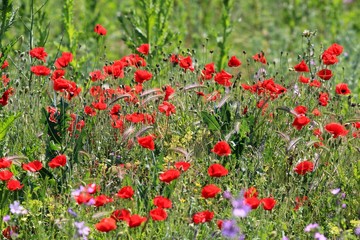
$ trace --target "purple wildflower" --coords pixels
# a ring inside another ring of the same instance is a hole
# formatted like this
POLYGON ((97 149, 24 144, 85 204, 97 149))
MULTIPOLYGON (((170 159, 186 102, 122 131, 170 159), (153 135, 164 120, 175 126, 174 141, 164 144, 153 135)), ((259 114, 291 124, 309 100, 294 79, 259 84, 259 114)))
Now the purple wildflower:
POLYGON ((251 207, 245 203, 242 197, 240 197, 240 198, 232 200, 233 212, 233 214, 234 216, 243 218, 247 216, 247 214, 251 211, 251 207))
POLYGON ((360 236, 360 226, 357 226, 354 230, 354 232, 356 236, 360 236))
POLYGON ((19 215, 27 214, 29 212, 22 206, 21 206, 19 201, 15 201, 11 204, 10 205, 10 212, 14 214, 19 215))
POLYGON ((75 217, 77 217, 77 213, 76 212, 71 209, 73 208, 68 208, 68 213, 75 217))
POLYGON ((337 189, 334 189, 330 191, 333 195, 337 195, 341 190, 340 188, 335 188, 337 189))
POLYGON ((86 203, 85 204, 85 205, 90 206, 94 205, 96 202, 94 198, 92 198, 86 203))
POLYGON ((222 224, 222 235, 225 237, 231 238, 235 238, 240 232, 240 230, 238 226, 237 225, 235 220, 224 220, 222 224))
POLYGON ((314 236, 315 239, 320 240, 327 240, 327 239, 324 235, 319 233, 320 232, 316 232, 314 236))
POLYGON ((71 196, 74 197, 78 196, 83 192, 85 188, 82 186, 78 187, 80 188, 74 190, 71 192, 71 196))
POLYGON ((224 190, 223 195, 224 198, 229 200, 233 198, 231 192, 229 191, 225 191, 224 190))
POLYGON ((5 222, 8 222, 11 218, 9 215, 5 215, 3 218, 4 223, 5 222))
POLYGON ((87 235, 88 236, 90 232, 90 228, 85 225, 85 222, 74 222, 74 224, 77 230, 77 234, 76 232, 77 237, 83 237, 83 239, 87 239, 87 235))
POLYGON ((312 223, 308 225, 307 225, 304 230, 305 232, 309 232, 314 229, 319 227, 320 226, 316 223, 312 223))

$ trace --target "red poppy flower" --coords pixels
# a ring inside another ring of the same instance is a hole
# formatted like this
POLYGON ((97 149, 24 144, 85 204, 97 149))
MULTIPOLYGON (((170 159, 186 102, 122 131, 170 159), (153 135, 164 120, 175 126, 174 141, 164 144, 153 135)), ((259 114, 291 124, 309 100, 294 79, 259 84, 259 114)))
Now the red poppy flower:
POLYGON ((333 138, 336 138, 340 136, 346 136, 348 134, 349 130, 345 130, 347 129, 342 125, 338 123, 330 123, 325 126, 325 130, 331 134, 333 134, 333 138))
POLYGON ((164 101, 167 101, 171 95, 175 93, 175 90, 169 85, 168 85, 163 88, 165 92, 164 101))
POLYGON ((48 163, 48 164, 50 168, 55 168, 63 166, 67 165, 66 164, 67 160, 65 155, 59 155, 55 157, 48 163))
POLYGON ((174 65, 178 64, 179 60, 179 56, 176 54, 172 54, 169 59, 171 63, 175 64, 174 65))
POLYGON ((7 189, 11 191, 19 190, 22 189, 24 185, 22 185, 19 183, 21 182, 15 179, 10 179, 7 183, 7 189))
POLYGON ((149 54, 150 46, 149 44, 143 44, 141 45, 137 48, 136 49, 137 51, 145 55, 148 55, 149 54))
POLYGON ((89 73, 90 78, 92 82, 94 82, 100 80, 104 80, 105 78, 105 77, 100 70, 96 70, 94 71, 89 73))
POLYGON ((8 170, 3 170, 5 171, 0 171, 0 180, 5 181, 7 181, 11 179, 13 175, 13 173, 8 170))
POLYGON ((180 176, 180 171, 179 171, 175 169, 171 169, 161 174, 160 174, 159 178, 161 182, 162 181, 166 183, 170 183, 172 181, 176 179, 180 176))
POLYGON ((306 114, 307 110, 308 110, 307 107, 300 105, 296 107, 295 106, 294 111, 298 114, 306 114))
POLYGON ((13 94, 13 88, 8 88, 3 94, 1 98, 0 99, 0 105, 5 106, 8 104, 9 97, 13 94))
POLYGON ((206 210, 207 211, 199 212, 194 214, 192 219, 193 219, 194 224, 198 224, 208 222, 212 220, 214 216, 214 213, 210 211, 206 210))
POLYGON ((308 84, 310 82, 310 78, 306 78, 305 76, 301 75, 299 76, 299 80, 301 83, 308 84))
POLYGON ((179 66, 185 70, 190 69, 188 70, 193 71, 194 69, 192 64, 192 60, 190 56, 189 56, 185 58, 184 57, 180 57, 179 60, 179 66))
POLYGON ((141 147, 146 148, 152 151, 155 150, 155 142, 154 144, 153 136, 149 135, 148 136, 142 137, 138 137, 137 140, 140 146, 143 146, 141 147))
POLYGON ((50 74, 51 70, 48 68, 44 66, 40 65, 36 66, 32 66, 30 70, 36 75, 39 76, 46 76, 50 74))
POLYGON ((15 235, 19 233, 19 228, 16 226, 7 226, 2 232, 3 237, 6 239, 14 239, 11 237, 17 236, 15 235))
POLYGON ((322 134, 320 129, 318 128, 317 128, 313 130, 313 135, 318 137, 322 136, 320 135, 322 134))
POLYGON ((130 228, 136 227, 141 225, 141 224, 147 220, 147 218, 146 217, 142 217, 138 215, 134 214, 135 215, 131 215, 127 222, 130 228))
POLYGON ((296 197, 295 200, 296 204, 294 208, 295 212, 296 211, 308 200, 308 197, 306 196, 301 197, 303 198, 299 197, 296 197))
POLYGON ((322 60, 325 66, 326 65, 332 65, 338 62, 338 58, 337 60, 336 55, 329 53, 331 52, 325 51, 322 55, 322 60))
POLYGON ((208 185, 204 187, 203 188, 201 193, 202 197, 207 198, 214 198, 217 194, 221 192, 221 189, 216 186, 217 185, 211 184, 209 185, 208 185))
POLYGON ((46 62, 46 57, 48 56, 43 47, 36 47, 38 48, 33 48, 33 49, 29 51, 29 53, 32 58, 36 58, 44 62, 46 62))
POLYGON ((180 170, 184 171, 184 172, 188 170, 191 164, 187 162, 177 162, 176 164, 175 162, 175 167, 180 170))
POLYGON ((252 57, 255 61, 260 62, 264 64, 268 63, 267 62, 263 52, 259 52, 261 53, 256 54, 252 57))
POLYGON ((275 207, 276 201, 274 198, 270 197, 271 198, 263 198, 261 201, 262 205, 264 210, 268 210, 269 211, 273 209, 275 207))
POLYGON ((257 197, 258 195, 257 189, 255 187, 251 187, 247 189, 248 190, 244 192, 244 198, 246 198, 257 197))
POLYGON ((84 113, 89 116, 95 116, 96 115, 96 111, 91 107, 89 106, 85 106, 84 109, 84 113))
POLYGON ((219 177, 226 176, 228 174, 228 170, 220 164, 212 164, 208 169, 208 175, 212 177, 219 177))
POLYGON ((319 88, 321 86, 321 82, 315 79, 309 84, 311 87, 315 87, 319 88))
POLYGON ((118 191, 117 196, 121 198, 126 199, 132 198, 133 194, 134 196, 134 191, 132 187, 130 186, 126 186, 122 188, 118 191))
POLYGON ((321 93, 319 94, 319 98, 318 100, 320 105, 323 106, 327 106, 329 99, 329 95, 326 93, 321 93))
POLYGON ((201 79, 210 80, 213 76, 213 75, 215 72, 215 67, 214 63, 209 63, 204 66, 204 68, 201 73, 201 79))
POLYGON ((227 87, 229 87, 233 84, 230 81, 230 80, 232 77, 232 75, 223 70, 220 72, 218 72, 215 76, 214 80, 219 84, 227 87))
POLYGON ((154 205, 158 207, 159 208, 172 208, 172 203, 170 199, 160 196, 156 196, 153 200, 154 205))
POLYGON ((86 185, 86 192, 90 194, 94 194, 98 192, 100 190, 100 186, 99 186, 94 183, 90 183, 86 185))
POLYGON ((111 109, 109 113, 111 115, 118 115, 120 110, 121 110, 121 105, 117 104, 115 104, 111 109))
POLYGON ((149 72, 145 70, 139 70, 141 69, 137 70, 134 74, 134 78, 137 83, 142 83, 151 79, 152 77, 152 73, 149 72))
POLYGON ((222 228, 223 220, 217 220, 216 224, 218 227, 220 231, 222 228))
POLYGON ((314 168, 314 164, 310 161, 303 161, 296 165, 296 168, 295 166, 294 171, 300 175, 304 175, 308 172, 312 172, 314 168))
POLYGON ((117 221, 129 221, 131 215, 129 210, 125 209, 118 209, 120 210, 116 210, 112 212, 111 217, 112 218, 116 220, 117 221))
POLYGON ((4 168, 8 168, 12 165, 12 161, 7 159, 8 158, 2 157, 4 158, 0 158, 0 169, 4 168))
POLYGON ((133 123, 137 123, 144 122, 145 119, 144 114, 140 113, 135 113, 131 114, 127 114, 125 117, 126 120, 133 123))
POLYGON ((151 210, 149 214, 152 219, 152 220, 157 221, 162 221, 167 219, 167 214, 165 210, 161 208, 157 208, 152 210, 151 210))
POLYGON ((92 105, 95 109, 100 110, 105 110, 107 108, 107 104, 103 102, 103 98, 102 100, 101 98, 99 102, 92 102, 92 105))
POLYGON ((34 172, 41 170, 43 166, 41 162, 39 160, 35 160, 35 161, 27 163, 28 164, 24 164, 23 163, 22 168, 27 171, 34 172))
POLYGON ((346 95, 351 94, 351 92, 346 83, 340 83, 336 85, 336 89, 335 90, 337 94, 342 95, 346 95))
POLYGON ((250 198, 245 198, 244 200, 245 204, 249 205, 252 209, 257 209, 261 202, 257 197, 248 197, 250 198))
POLYGON ((3 74, 1 78, 2 82, 4 87, 6 87, 10 81, 10 79, 7 74, 3 74))
POLYGON ((53 81, 59 78, 61 78, 65 75, 66 71, 62 69, 57 69, 55 70, 54 70, 51 76, 51 80, 53 80, 53 81))
POLYGON ((292 125, 293 126, 298 130, 300 130, 309 123, 310 123, 310 119, 303 115, 299 115, 301 116, 296 117, 293 122, 292 125))
POLYGON ((166 101, 163 102, 163 103, 158 106, 159 111, 163 113, 165 113, 166 116, 171 116, 169 115, 174 114, 176 113, 176 109, 174 105, 166 101))
POLYGON ((112 218, 103 218, 99 223, 95 224, 95 228, 99 231, 104 232, 108 232, 116 229, 117 228, 116 221, 112 218))
POLYGON ((75 200, 79 205, 89 203, 91 199, 92 200, 93 200, 92 196, 87 192, 82 192, 78 195, 73 197, 75 198, 75 200))
POLYGON ((313 115, 316 116, 321 116, 321 113, 316 107, 312 112, 313 115))
POLYGON ((333 43, 326 51, 330 53, 331 54, 335 54, 333 55, 339 56, 343 51, 343 47, 340 45, 336 43, 333 43))
POLYGON ((332 76, 332 71, 328 69, 323 69, 318 72, 317 71, 317 75, 322 79, 325 80, 329 80, 333 75, 332 76))
POLYGON ((241 61, 235 56, 233 56, 229 59, 228 64, 228 66, 231 67, 237 67, 241 65, 241 61))
POLYGON ((73 60, 73 56, 72 53, 68 52, 63 52, 61 57, 56 60, 55 63, 55 67, 58 68, 58 69, 67 67, 69 63, 73 60))
MULTIPOLYGON (((9 65, 8 61, 5 60, 2 65, 1 68, 2 69, 4 69, 8 67, 9 65)), ((1 55, 0 54, 0 56, 1 56, 1 55)))
POLYGON ((107 30, 101 25, 100 24, 96 24, 96 26, 94 28, 94 32, 98 34, 99 35, 103 35, 103 36, 107 34, 107 30))
POLYGON ((219 142, 215 144, 215 146, 210 150, 219 156, 229 156, 231 153, 231 149, 229 145, 226 141, 219 141, 219 142))
POLYGON ((94 198, 95 202, 94 206, 95 205, 97 207, 99 207, 111 202, 113 202, 113 199, 105 195, 100 195, 94 198))
POLYGON ((294 67, 295 71, 300 72, 308 72, 310 71, 308 66, 307 65, 303 59, 300 63, 295 66, 294 67))

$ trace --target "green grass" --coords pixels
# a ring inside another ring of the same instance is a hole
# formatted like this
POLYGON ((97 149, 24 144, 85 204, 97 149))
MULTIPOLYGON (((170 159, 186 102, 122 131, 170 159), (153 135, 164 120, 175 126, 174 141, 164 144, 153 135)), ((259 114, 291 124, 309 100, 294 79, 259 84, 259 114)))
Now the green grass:
POLYGON ((0 157, 12 159, 12 165, 8 169, 24 186, 21 190, 9 191, 5 181, 1 181, 0 217, 10 215, 10 221, 1 221, 1 230, 13 225, 19 239, 70 239, 76 237, 75 222, 84 222, 90 229, 89 239, 224 239, 217 225, 217 220, 235 219, 246 239, 309 239, 313 237, 315 232, 304 232, 304 228, 311 223, 318 223, 320 227, 316 230, 330 239, 356 239, 355 230, 360 224, 358 216, 360 168, 359 130, 354 123, 360 122, 358 69, 359 59, 359 24, 356 20, 359 12, 359 2, 345 3, 341 1, 208 1, 143 0, 139 1, 84 1, 35 1, 3 2, 1 7, 9 3, 8 12, 2 11, 1 50, 10 67, 0 70, 11 79, 7 86, 1 84, 0 96, 11 87, 15 91, 5 106, 0 106, 0 157), (151 80, 143 82, 143 92, 135 93, 134 72, 139 69, 134 66, 124 67, 124 78, 114 78, 110 75, 101 81, 90 81, 89 73, 103 68, 132 53, 139 54, 136 49, 140 44, 150 42, 150 55, 142 55, 148 66, 139 68, 153 73, 151 80), (69 100, 64 92, 55 91, 50 76, 38 76, 30 71, 31 66, 44 65, 55 71, 54 62, 66 51, 72 52, 74 58, 66 69, 64 78, 73 81, 81 90, 80 94, 69 100), (273 197, 276 201, 275 208, 268 212, 260 206, 245 218, 233 217, 231 202, 221 195, 225 191, 229 191, 235 196, 252 186, 256 187, 259 199, 273 197), (149 219, 138 227, 130 228, 125 221, 117 222, 117 229, 106 233, 98 231, 95 226, 101 219, 109 217, 115 209, 124 209, 149 219), (78 204, 72 194, 73 190, 94 182, 99 188, 93 197, 103 194, 114 199, 109 204, 99 207, 78 204), (286 88, 286 92, 277 96, 261 95, 244 90, 243 84, 252 85, 270 78, 286 88), (230 88, 218 84, 213 80, 201 80, 202 71, 209 62, 214 62, 217 73, 223 69, 233 75, 230 88), (168 217, 165 221, 152 221, 148 212, 155 208, 153 198, 159 195, 171 199, 173 207, 166 210, 168 217), (302 73, 309 78, 311 74, 323 84, 319 89, 299 82, 299 73, 292 68, 303 59, 308 63, 314 60, 310 73, 302 73), (321 55, 334 41, 345 48, 336 65, 327 66, 322 65, 321 55), (159 175, 174 166, 179 161, 189 162, 192 166, 169 184, 160 181, 159 175), (176 113, 168 117, 158 110, 164 98, 164 88, 168 84, 176 91, 168 101, 176 107, 176 113), (292 125, 295 117, 292 110, 299 105, 307 106, 306 116, 312 121, 299 131, 292 125), (186 70, 170 62, 169 57, 173 53, 191 57, 194 71, 186 70), (349 132, 345 135, 334 139, 325 128, 331 122, 341 123, 349 132), (207 170, 212 163, 222 164, 230 173, 220 178, 209 177, 207 170), (133 113, 143 113, 155 117, 155 122, 131 123, 124 116, 133 113), (211 151, 219 140, 226 140, 231 148, 231 155, 221 157, 211 151), (304 159, 313 162, 315 166, 313 171, 304 175, 297 174, 293 168, 304 159), (215 183, 222 191, 214 198, 204 199, 201 195, 202 187, 215 183), (212 211, 215 217, 207 223, 194 224, 193 214, 206 210, 212 211), (29 49, 43 45, 48 55, 45 63, 29 56, 29 49), (96 110, 96 117, 84 114, 84 107, 103 100, 107 105, 106 110, 96 110), (109 112, 116 103, 121 106, 117 118, 123 121, 123 128, 113 128, 109 112), (154 135, 155 151, 140 147, 136 137, 154 135), (51 159, 61 153, 67 156, 66 166, 53 169, 47 166, 51 159), (24 171, 22 165, 38 159, 44 164, 40 171, 32 172, 24 171), (115 195, 123 186, 132 186, 135 192, 131 199, 122 199, 115 195), (11 214, 9 205, 18 200, 28 213, 21 215, 11 214), (332 70, 334 76, 328 81, 320 80, 315 73, 326 67, 332 70), (352 93, 346 96, 335 94, 337 83, 347 83, 352 93), (104 95, 101 100, 93 94, 96 86, 99 90, 114 89, 115 95, 104 95), (242 66, 235 68, 227 67, 227 61, 234 54, 241 60, 242 66), (102 24, 107 30, 107 35, 102 37, 93 32, 95 24, 102 24), (319 105, 319 93, 327 92, 330 97, 327 107, 319 105), (269 64, 264 65, 251 58, 262 50, 269 64), (51 121, 47 106, 57 107, 56 122, 51 121), (308 199, 295 211, 296 197, 308 199), (266 74, 253 78, 260 68, 266 69, 266 74), (321 130, 321 140, 312 133, 317 127, 321 130), (70 208, 77 213, 77 218, 67 212, 70 208), (316 116, 311 112, 317 108, 322 116, 316 116), (330 191, 340 187, 340 192, 335 195, 330 191), (304 36, 305 29, 313 32, 310 36, 304 36), (321 141, 323 146, 316 148, 313 144, 321 141), (259 107, 259 101, 264 101, 267 106, 259 107), (130 92, 137 101, 129 101, 130 92), (83 129, 75 127, 83 121, 83 129), (133 90, 125 90, 124 85, 130 86, 133 90), (12 12, 16 20, 11 24, 12 12))

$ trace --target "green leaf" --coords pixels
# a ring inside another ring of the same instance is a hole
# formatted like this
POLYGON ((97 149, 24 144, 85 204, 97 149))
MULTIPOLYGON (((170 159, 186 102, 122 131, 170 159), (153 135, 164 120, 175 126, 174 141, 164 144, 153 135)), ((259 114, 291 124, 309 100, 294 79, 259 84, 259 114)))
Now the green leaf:
POLYGON ((15 120, 17 118, 21 115, 19 114, 15 115, 13 115, 8 117, 4 119, 0 122, 0 141, 2 141, 6 135, 6 134, 15 120))
POLYGON ((215 131, 219 131, 221 127, 220 126, 219 122, 217 120, 214 115, 212 115, 209 113, 205 111, 202 111, 201 114, 202 118, 204 122, 208 127, 209 130, 215 131))

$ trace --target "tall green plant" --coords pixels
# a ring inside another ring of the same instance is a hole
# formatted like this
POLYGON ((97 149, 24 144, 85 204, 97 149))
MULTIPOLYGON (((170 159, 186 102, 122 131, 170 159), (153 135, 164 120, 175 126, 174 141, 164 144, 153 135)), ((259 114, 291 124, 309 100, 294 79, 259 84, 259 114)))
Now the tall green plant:
POLYGON ((5 37, 5 32, 8 31, 15 21, 15 17, 16 15, 17 9, 14 9, 12 0, 3 0, 1 4, 0 11, 1 9, 1 15, 0 36, 0 65, 2 65, 11 49, 17 40, 13 41, 9 43, 4 43, 3 41, 5 37))
POLYGON ((72 0, 65 0, 63 4, 63 10, 62 8, 63 17, 64 31, 68 39, 68 46, 67 46, 73 54, 74 56, 76 53, 76 51, 78 39, 78 33, 75 28, 73 17, 73 11, 74 1, 72 0))
MULTIPOLYGON (((165 45, 170 42, 174 35, 169 26, 169 20, 173 10, 174 0, 139 0, 137 3, 138 7, 134 10, 123 12, 119 15, 118 19, 124 31, 123 39, 129 48, 133 48, 143 43, 149 43, 153 46, 157 46, 159 50, 165 45)), ((150 51, 154 51, 153 47, 150 51)))
POLYGON ((217 66, 219 70, 224 68, 228 55, 227 57, 230 47, 228 40, 232 30, 231 12, 233 8, 234 2, 233 0, 223 0, 222 17, 221 16, 222 30, 223 30, 222 35, 218 37, 218 46, 220 49, 220 53, 218 62, 217 66))

